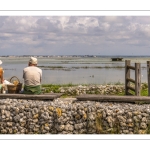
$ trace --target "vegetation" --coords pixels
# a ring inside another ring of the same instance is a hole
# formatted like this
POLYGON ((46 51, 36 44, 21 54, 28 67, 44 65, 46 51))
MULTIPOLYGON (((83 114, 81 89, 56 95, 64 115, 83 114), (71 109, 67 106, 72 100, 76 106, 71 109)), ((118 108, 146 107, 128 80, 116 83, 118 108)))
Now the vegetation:
POLYGON ((74 84, 74 85, 71 83, 67 83, 69 84, 43 84, 42 87, 46 90, 43 92, 48 93, 52 92, 55 93, 59 93, 60 92, 60 88, 63 87, 67 87, 78 86, 74 84))
POLYGON ((122 84, 119 80, 118 82, 110 82, 106 84, 108 85, 123 85, 123 82, 122 84))
MULTIPOLYGON (((52 70, 64 70, 79 69, 105 69, 103 68, 108 69, 121 69, 126 67, 124 66, 113 66, 108 65, 104 66, 75 66, 77 67, 73 66, 71 67, 57 66, 37 66, 45 70, 49 69, 52 70)), ((143 66, 142 66, 141 68, 147 68, 143 66)))
MULTIPOLYGON (((49 93, 51 92, 56 93, 60 93, 60 88, 63 87, 67 87, 65 88, 70 87, 79 86, 76 84, 69 83, 67 84, 43 84, 42 86, 44 90, 45 93, 49 93)), ((141 96, 148 96, 148 87, 147 83, 142 83, 141 88, 141 96)), ((109 83, 106 85, 124 85, 118 81, 118 82, 111 84, 113 83, 109 83)), ((121 96, 125 95, 125 94, 124 90, 121 94, 118 90, 118 93, 115 94, 121 96)), ((83 84, 81 85, 86 86, 87 86, 89 85, 83 84)), ((130 93, 134 94, 133 90, 132 92, 131 90, 130 93)), ((67 97, 67 95, 63 95, 63 97, 67 97)), ((98 94, 96 91, 94 94, 98 94)), ((69 95, 72 96, 77 96, 75 95, 69 95)))

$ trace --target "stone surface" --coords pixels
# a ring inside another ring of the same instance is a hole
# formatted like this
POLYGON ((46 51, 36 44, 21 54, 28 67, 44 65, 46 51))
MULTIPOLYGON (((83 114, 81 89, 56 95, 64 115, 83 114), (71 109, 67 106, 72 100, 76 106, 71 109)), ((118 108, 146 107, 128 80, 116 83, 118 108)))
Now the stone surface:
POLYGON ((117 134, 144 134, 149 133, 150 123, 150 104, 142 104, 142 105, 127 103, 104 102, 88 101, 80 102, 73 98, 59 98, 52 101, 32 100, 10 99, 6 99, 0 100, 0 133, 3 134, 112 134, 110 133, 117 134))

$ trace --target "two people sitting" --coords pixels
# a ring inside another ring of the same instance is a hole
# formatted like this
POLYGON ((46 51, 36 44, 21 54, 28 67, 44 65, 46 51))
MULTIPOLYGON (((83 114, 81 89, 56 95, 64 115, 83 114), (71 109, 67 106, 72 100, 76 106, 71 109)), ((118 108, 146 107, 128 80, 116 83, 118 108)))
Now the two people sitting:
MULTIPOLYGON (((37 58, 33 57, 30 57, 28 64, 28 67, 24 68, 23 71, 23 75, 24 83, 23 90, 20 92, 23 94, 41 94, 41 85, 42 75, 42 71, 41 69, 37 67, 37 62, 38 64, 37 58)), ((0 85, 1 93, 4 93, 2 92, 3 88, 5 92, 5 87, 8 87, 4 84, 3 73, 4 72, 2 67, 0 67, 0 85)), ((0 59, 0 64, 2 64, 2 62, 0 59)))

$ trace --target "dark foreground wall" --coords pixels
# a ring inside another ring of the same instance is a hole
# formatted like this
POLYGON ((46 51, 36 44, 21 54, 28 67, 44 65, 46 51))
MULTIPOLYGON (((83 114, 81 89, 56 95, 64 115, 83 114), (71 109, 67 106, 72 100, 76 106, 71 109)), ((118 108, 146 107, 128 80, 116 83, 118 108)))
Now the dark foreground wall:
POLYGON ((0 133, 3 134, 47 134, 45 133, 54 134, 143 134, 150 133, 150 104, 145 104, 141 105, 128 103, 102 102, 84 101, 85 102, 73 100, 56 99, 53 101, 31 100, 11 99, 0 99, 0 133))

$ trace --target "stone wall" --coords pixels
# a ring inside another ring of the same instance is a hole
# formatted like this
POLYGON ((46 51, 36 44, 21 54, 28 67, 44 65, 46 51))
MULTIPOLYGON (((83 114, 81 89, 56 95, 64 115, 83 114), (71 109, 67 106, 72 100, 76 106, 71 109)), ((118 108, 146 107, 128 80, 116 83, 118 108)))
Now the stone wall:
POLYGON ((72 95, 88 94, 95 94, 110 95, 110 94, 112 95, 122 93, 125 91, 124 85, 86 85, 88 86, 81 85, 77 85, 79 86, 66 87, 62 87, 59 89, 60 93, 64 93, 64 94, 69 96, 72 95))
POLYGON ((103 102, 89 101, 80 101, 69 99, 63 99, 59 98, 52 101, 32 100, 10 99, 0 99, 0 133, 3 134, 146 134, 150 133, 150 104, 142 104, 142 105, 130 103, 103 102))

